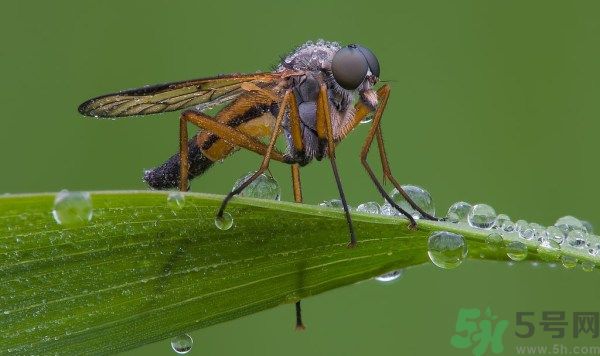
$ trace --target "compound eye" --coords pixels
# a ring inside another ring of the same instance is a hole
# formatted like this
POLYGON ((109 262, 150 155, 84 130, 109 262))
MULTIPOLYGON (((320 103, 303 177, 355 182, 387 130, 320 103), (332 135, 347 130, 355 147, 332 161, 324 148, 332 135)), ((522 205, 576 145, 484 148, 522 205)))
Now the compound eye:
MULTIPOLYGON (((331 67, 334 79, 342 87, 347 90, 356 90, 364 80, 369 69, 369 63, 360 46, 353 45, 349 45, 338 50, 333 58, 331 67)), ((373 54, 367 50, 371 55, 373 54)))
POLYGON ((369 68, 371 72, 375 77, 379 78, 380 72, 380 68, 379 63, 377 58, 372 51, 365 47, 359 46, 357 46, 357 48, 364 56, 368 64, 369 68))

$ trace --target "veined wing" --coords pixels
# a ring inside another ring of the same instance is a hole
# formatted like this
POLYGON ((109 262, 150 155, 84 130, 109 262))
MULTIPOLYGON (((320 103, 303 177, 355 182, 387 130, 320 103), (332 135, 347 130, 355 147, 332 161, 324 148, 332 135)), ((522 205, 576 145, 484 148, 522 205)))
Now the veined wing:
POLYGON ((267 72, 265 73, 224 75, 215 77, 153 85, 100 96, 89 100, 81 104, 77 110, 82 114, 88 116, 111 118, 138 115, 145 115, 178 110, 200 105, 200 109, 231 100, 238 96, 244 91, 242 87, 244 83, 252 83, 262 87, 261 83, 275 83, 286 75, 282 73, 267 72))

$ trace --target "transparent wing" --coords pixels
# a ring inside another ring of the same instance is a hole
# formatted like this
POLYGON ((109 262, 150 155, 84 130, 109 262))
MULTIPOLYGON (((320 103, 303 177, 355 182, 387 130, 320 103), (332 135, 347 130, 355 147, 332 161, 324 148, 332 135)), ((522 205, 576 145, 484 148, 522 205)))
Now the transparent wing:
POLYGON ((100 96, 89 100, 81 104, 77 110, 82 114, 88 116, 108 118, 153 114, 163 112, 173 111, 200 105, 200 109, 231 100, 238 96, 244 91, 242 87, 244 83, 252 83, 263 86, 261 83, 274 83, 282 78, 282 73, 269 73, 241 74, 235 74, 147 86, 143 87, 100 96))

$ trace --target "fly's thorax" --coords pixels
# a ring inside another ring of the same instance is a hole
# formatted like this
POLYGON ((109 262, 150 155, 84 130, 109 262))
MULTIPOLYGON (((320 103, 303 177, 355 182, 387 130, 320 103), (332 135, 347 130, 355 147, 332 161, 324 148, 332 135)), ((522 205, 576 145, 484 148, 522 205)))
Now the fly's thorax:
POLYGON ((331 61, 336 52, 342 47, 336 42, 332 42, 321 40, 315 41, 317 42, 308 41, 295 49, 281 61, 278 71, 288 69, 309 72, 319 72, 323 70, 331 68, 331 61))

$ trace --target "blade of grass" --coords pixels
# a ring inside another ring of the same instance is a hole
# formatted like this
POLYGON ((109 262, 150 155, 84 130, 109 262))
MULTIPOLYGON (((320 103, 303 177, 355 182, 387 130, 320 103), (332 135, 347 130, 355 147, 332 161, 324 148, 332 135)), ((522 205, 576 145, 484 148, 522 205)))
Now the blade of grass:
MULTIPOLYGON (((420 221, 417 230, 409 230, 405 219, 353 213, 359 244, 357 248, 347 248, 348 232, 342 211, 306 205, 241 198, 234 199, 227 211, 234 217, 234 227, 224 232, 214 226, 214 215, 222 196, 186 193, 185 206, 180 210, 173 210, 167 205, 166 192, 92 192, 93 216, 91 223, 81 227, 67 228, 57 224, 51 214, 54 194, 0 196, 0 325, 3 331, 0 337, 0 350, 22 353, 103 354, 124 350, 298 300, 391 271, 428 262, 427 240, 431 232, 444 230, 461 234, 467 239, 470 257, 494 260, 507 260, 503 248, 491 248, 484 241, 489 232, 451 223, 420 221)), ((556 260, 556 256, 537 249, 535 241, 524 241, 529 249, 528 260, 556 260)), ((564 248, 563 254, 594 265, 600 261, 583 250, 564 248)))

